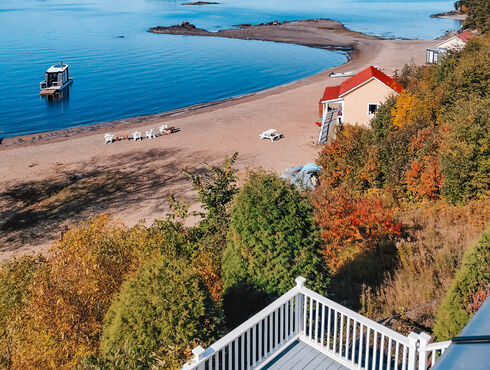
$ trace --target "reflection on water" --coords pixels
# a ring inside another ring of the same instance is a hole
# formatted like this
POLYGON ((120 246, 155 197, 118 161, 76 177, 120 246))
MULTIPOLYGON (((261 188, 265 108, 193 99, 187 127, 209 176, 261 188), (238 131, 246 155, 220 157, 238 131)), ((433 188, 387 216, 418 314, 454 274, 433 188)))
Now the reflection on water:
POLYGON ((181 6, 182 0, 0 0, 0 69, 2 73, 2 88, 0 92, 0 134, 4 136, 70 127, 138 115, 155 113, 185 106, 247 93, 289 82, 318 72, 344 62, 346 57, 343 53, 277 43, 213 38, 149 34, 146 30, 151 26, 176 24, 186 20, 200 27, 215 30, 242 23, 256 23, 320 17, 337 19, 356 30, 393 37, 435 38, 446 30, 459 27, 455 21, 428 18, 429 14, 449 9, 452 5, 452 1, 300 0, 220 0, 221 4, 205 6, 181 6), (69 96, 57 101, 48 101, 39 98, 39 82, 47 68, 60 59, 69 64, 74 83, 69 96))
POLYGON ((71 84, 60 91, 58 91, 53 94, 48 95, 44 96, 40 96, 48 103, 51 104, 55 103, 59 103, 63 105, 63 107, 68 105, 68 103, 70 92, 71 84))

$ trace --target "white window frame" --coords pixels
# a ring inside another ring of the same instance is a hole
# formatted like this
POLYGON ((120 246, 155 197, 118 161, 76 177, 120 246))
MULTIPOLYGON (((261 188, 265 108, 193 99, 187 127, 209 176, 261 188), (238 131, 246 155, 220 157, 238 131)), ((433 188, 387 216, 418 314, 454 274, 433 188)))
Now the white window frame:
POLYGON ((380 104, 381 103, 368 103, 367 106, 367 115, 370 117, 374 117, 379 108, 380 104), (369 110, 370 105, 376 105, 376 112, 372 114, 370 112, 370 108, 369 110))

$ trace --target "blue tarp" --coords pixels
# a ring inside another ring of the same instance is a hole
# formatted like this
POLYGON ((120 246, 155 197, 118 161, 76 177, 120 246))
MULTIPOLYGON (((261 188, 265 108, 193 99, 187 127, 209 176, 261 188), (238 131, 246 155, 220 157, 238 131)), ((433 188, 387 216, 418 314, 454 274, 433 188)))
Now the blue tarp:
POLYGON ((303 166, 294 166, 287 169, 285 173, 279 177, 286 179, 292 184, 296 185, 299 189, 315 189, 316 181, 313 179, 321 169, 320 167, 312 163, 309 163, 303 166))

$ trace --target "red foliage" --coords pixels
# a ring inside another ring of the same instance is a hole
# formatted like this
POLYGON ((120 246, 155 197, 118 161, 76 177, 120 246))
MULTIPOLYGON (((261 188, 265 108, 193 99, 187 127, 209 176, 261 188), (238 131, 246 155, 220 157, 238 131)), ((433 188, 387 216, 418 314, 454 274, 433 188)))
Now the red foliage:
POLYGON ((401 224, 394 221, 389 210, 385 208, 381 199, 375 196, 355 195, 342 188, 333 189, 327 185, 323 184, 316 191, 314 197, 315 219, 322 231, 321 235, 324 242, 324 254, 328 263, 334 270, 339 268, 348 257, 344 252, 351 253, 361 253, 365 251, 376 251, 382 240, 400 234, 401 224))
POLYGON ((423 158, 423 163, 417 159, 413 160, 409 169, 406 174, 407 189, 412 193, 416 199, 421 199, 425 198, 433 201, 439 197, 442 185, 443 179, 440 169, 439 157, 428 156, 423 158))

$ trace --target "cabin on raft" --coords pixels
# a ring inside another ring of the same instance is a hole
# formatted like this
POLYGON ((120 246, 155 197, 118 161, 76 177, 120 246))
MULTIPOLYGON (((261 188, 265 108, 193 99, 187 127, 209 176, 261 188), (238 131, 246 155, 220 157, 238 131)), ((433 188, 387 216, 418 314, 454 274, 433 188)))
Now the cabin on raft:
POLYGON ((329 137, 334 133, 334 129, 338 124, 347 123, 368 126, 371 119, 374 117, 379 106, 391 96, 400 94, 403 89, 402 85, 373 66, 371 66, 347 79, 337 86, 326 87, 323 95, 319 103, 319 110, 321 118, 317 123, 321 128, 319 139, 319 143, 326 143, 329 137))

